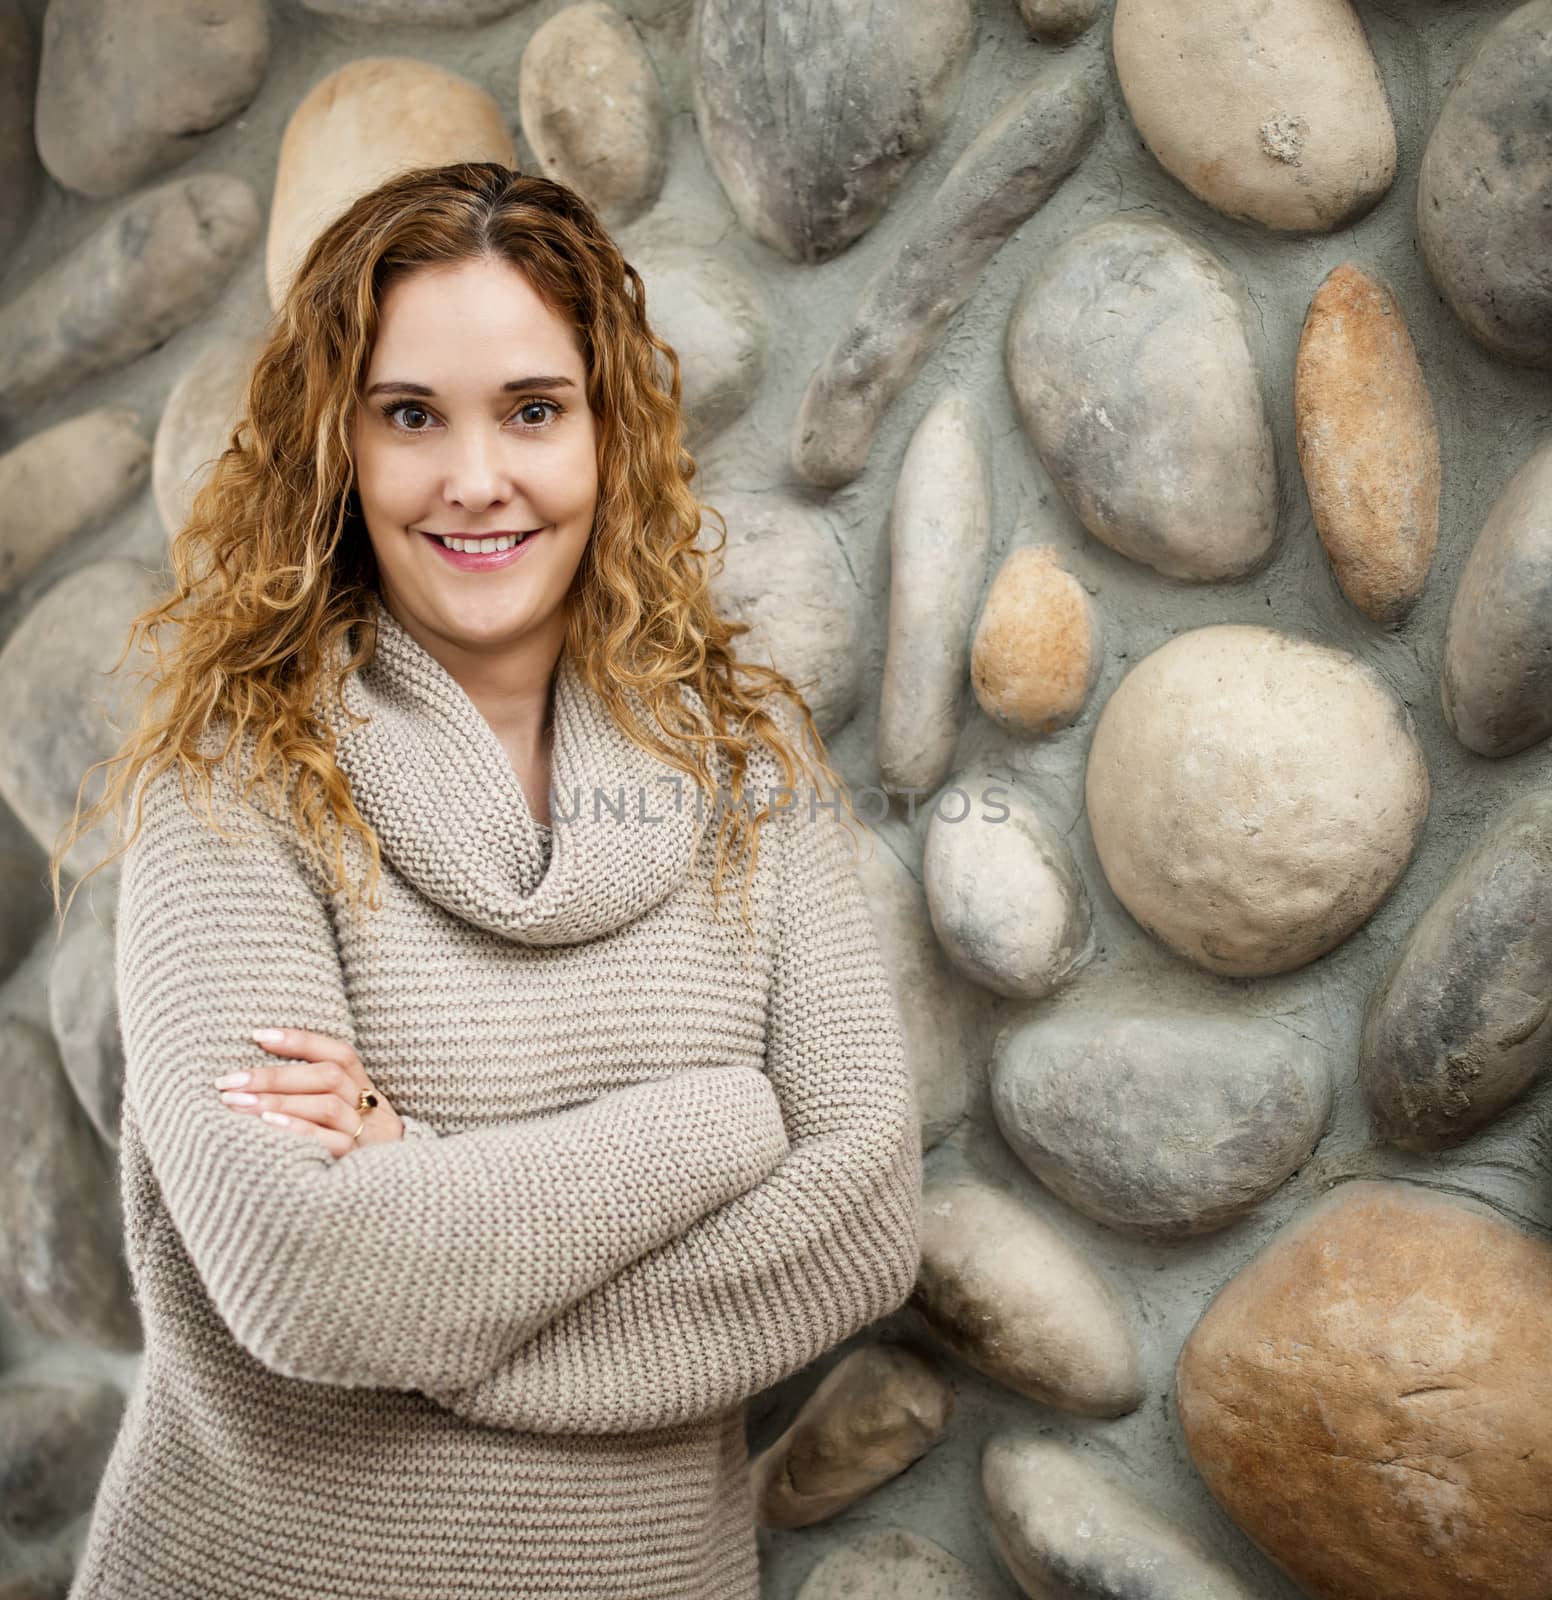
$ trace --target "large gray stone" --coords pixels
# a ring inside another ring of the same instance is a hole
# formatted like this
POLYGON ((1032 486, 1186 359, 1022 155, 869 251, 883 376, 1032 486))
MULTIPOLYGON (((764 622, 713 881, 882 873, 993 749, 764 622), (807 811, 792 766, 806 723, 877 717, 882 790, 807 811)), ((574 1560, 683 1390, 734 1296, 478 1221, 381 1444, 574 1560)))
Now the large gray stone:
POLYGON ((997 1552, 1025 1594, 1063 1600, 1260 1600, 1196 1541, 1102 1473, 1070 1446, 1051 1440, 999 1432, 984 1445, 981 1458, 981 1486, 990 1515, 990 1529, 997 1552))
MULTIPOLYGON (((112 559, 78 568, 46 591, 0 650, 0 746, 6 753, 0 768, 0 793, 46 851, 75 813, 77 796, 90 766, 116 753, 144 691, 132 675, 153 665, 146 647, 127 654, 117 675, 110 673, 128 641, 131 620, 158 598, 155 579, 136 563, 112 559)), ((65 872, 78 877, 108 852, 107 826, 78 839, 63 862, 65 872)), ((81 811, 102 795, 104 772, 98 772, 87 782, 81 811)))
POLYGON ((1509 756, 1544 740, 1552 730, 1552 441, 1550 437, 1519 467, 1494 504, 1460 572, 1446 625, 1441 667, 1441 701, 1446 721, 1462 744, 1479 755, 1495 757, 1509 756))
POLYGON ((1076 1209, 1106 1225, 1161 1242, 1206 1233, 1234 1222, 1269 1195, 1306 1161, 1324 1130, 1332 1106, 1329 1070, 1315 1045, 1275 1022, 1231 1015, 1125 1011, 1114 1003, 1035 1016, 999 1040, 992 1067, 992 1109, 1000 1131, 1031 1172, 1076 1209))
POLYGON ((242 257, 257 239, 260 221, 255 193, 245 181, 216 172, 177 179, 138 194, 118 207, 63 260, 52 265, 0 311, 0 412, 12 413, 93 374, 120 366, 161 344, 212 306, 242 257))
POLYGON ((46 169, 64 186, 95 198, 114 195, 185 160, 199 148, 199 136, 227 122, 254 99, 267 68, 270 44, 268 0, 110 0, 51 0, 44 18, 36 113, 38 149, 46 169))
POLYGON ((1247 218, 1273 229, 1327 231, 1348 224, 1369 210, 1388 189, 1396 171, 1396 134, 1383 84, 1360 20, 1347 0, 1116 0, 1112 44, 1117 77, 1137 129, 1162 166, 1206 203, 1231 216, 1247 218))
POLYGON ((195 495, 208 479, 218 458, 228 446, 231 433, 246 404, 246 388, 261 342, 253 338, 216 338, 197 355, 171 390, 158 423, 152 451, 151 470, 155 503, 168 537, 177 533, 188 520, 195 495))
POLYGON ((886 789, 932 791, 948 777, 964 720, 962 706, 971 623, 983 590, 992 529, 992 480, 984 418, 960 390, 949 387, 917 427, 900 468, 889 521, 891 562, 888 637, 880 696, 877 747, 882 782, 886 789))
POLYGON ((473 27, 501 18, 527 4, 530 0, 300 0, 305 10, 357 24, 386 25, 416 24, 427 27, 473 27))
POLYGON ((1542 789, 1516 799, 1469 851, 1396 953, 1370 996, 1361 1037, 1359 1071, 1364 1096, 1380 1138, 1417 1150, 1455 1145, 1492 1120, 1552 1070, 1552 791, 1542 789))
POLYGON ((1425 261, 1442 294, 1476 340, 1505 360, 1540 367, 1552 366, 1552 119, 1547 112, 1547 84, 1552 65, 1552 0, 1532 0, 1497 22, 1459 73, 1429 138, 1420 163, 1417 197, 1418 240, 1425 261))
POLYGON ((0 1525, 13 1536, 30 1539, 48 1535, 91 1507, 98 1482, 115 1439, 124 1406, 124 1393, 111 1382, 84 1376, 14 1380, 0 1386, 0 1525))
POLYGON ((750 278, 731 265, 686 245, 631 250, 629 259, 644 281, 648 321, 656 334, 674 349, 681 371, 681 408, 685 419, 687 444, 699 449, 746 412, 753 401, 766 371, 769 338, 767 310, 762 292, 750 278))
POLYGON ((87 412, 36 433, 0 457, 0 597, 12 591, 55 550, 93 522, 122 503, 144 483, 152 451, 135 410, 114 407, 87 412))
POLYGON ((0 805, 0 906, 5 907, 0 917, 0 978, 9 975, 26 954, 52 915, 52 899, 48 881, 48 861, 41 847, 7 805, 0 805))
POLYGON ((1015 1197, 980 1177, 960 1173, 928 1176, 924 1191, 921 1271, 910 1299, 936 1337, 979 1371, 1032 1400, 1081 1415, 1111 1418, 1133 1411, 1143 1402, 1143 1379, 1138 1350, 1119 1301, 1106 1282, 1058 1230, 1015 1197))
POLYGON ((669 118, 667 103, 653 63, 631 23, 604 0, 582 0, 554 14, 535 31, 524 50, 519 69, 519 111, 524 134, 546 174, 582 194, 610 229, 631 220, 655 202, 667 169, 669 118))
POLYGON ((50 1035, 24 1019, 9 1017, 0 1020, 0 1294, 11 1316, 36 1333, 127 1351, 139 1348, 140 1328, 122 1248, 122 1228, 114 1169, 66 1081, 50 1035))
POLYGON ((1052 479, 1090 533, 1120 553, 1182 580, 1214 580, 1244 576, 1271 557, 1277 528, 1276 473, 1272 435, 1247 332, 1247 299, 1238 278, 1206 248, 1164 223, 1111 220, 1087 229, 1041 256, 1015 307, 1006 336, 1007 371, 1023 424, 1052 479))
POLYGON ((1091 145, 1102 122, 1102 105, 1082 66, 1068 62, 1048 69, 1005 104, 958 158, 931 199, 923 201, 900 244, 865 285, 849 321, 812 376, 796 419, 791 453, 794 470, 810 483, 830 489, 849 483, 864 469, 880 420, 938 344, 949 321, 971 295, 979 274, 1010 235, 1051 197, 1091 145))
POLYGON ((116 882, 104 885, 104 878, 116 880, 117 874, 112 866, 81 885, 50 961, 48 984, 49 1019, 63 1067, 77 1098, 106 1146, 116 1149, 123 1096, 124 1058, 118 1019, 115 971, 115 935, 111 912, 116 902, 116 882))
MULTIPOLYGON (((715 506, 725 519, 728 538, 711 586, 720 610, 753 630, 739 639, 740 657, 782 670, 805 695, 820 733, 827 738, 856 712, 861 690, 862 642, 866 605, 833 526, 822 512, 774 495, 729 493, 716 496, 715 506)), ((703 527, 702 548, 709 548, 718 530, 709 522, 703 527)))
POLYGON ((980 1041, 981 995, 949 963, 932 927, 927 902, 920 883, 881 838, 862 856, 857 866, 902 1017, 907 1060, 911 1070, 921 1124, 923 1150, 931 1149, 959 1125, 967 1112, 972 1070, 981 1057, 980 1041))
POLYGON ((974 21, 969 0, 941 0, 928 6, 892 0, 703 0, 696 11, 691 60, 694 115, 710 163, 741 223, 751 235, 795 261, 818 262, 837 255, 875 223, 916 162, 936 143, 948 122, 974 39, 974 21))
POLYGON ((1220 623, 1180 634, 1139 662, 1115 690, 1096 724, 1086 770, 1086 806, 1097 855, 1114 892, 1136 920, 1175 952, 1219 975, 1252 976, 1291 971, 1335 947, 1373 914, 1408 864, 1420 837, 1431 794, 1427 768, 1408 709, 1379 674, 1348 652, 1264 627, 1220 623))
POLYGON ((971 768, 937 796, 927 830, 923 854, 923 881, 934 929, 950 961, 970 980, 998 994, 1017 999, 1042 999, 1071 978, 1092 959, 1096 947, 1086 889, 1064 838, 1027 794, 986 768, 971 768))

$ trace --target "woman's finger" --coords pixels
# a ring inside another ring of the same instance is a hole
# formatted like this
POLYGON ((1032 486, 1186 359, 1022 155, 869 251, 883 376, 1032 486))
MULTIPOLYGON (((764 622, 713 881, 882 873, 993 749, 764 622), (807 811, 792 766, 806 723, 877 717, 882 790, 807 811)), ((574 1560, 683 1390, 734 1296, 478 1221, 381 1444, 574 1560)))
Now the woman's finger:
POLYGON ((348 1135, 336 1129, 319 1125, 306 1119, 280 1112, 267 1110, 262 1113, 265 1120, 302 1136, 314 1139, 324 1144, 336 1158, 348 1154, 355 1141, 348 1135))
POLYGON ((365 1070, 353 1045, 346 1041, 315 1031, 291 1028, 263 1028, 254 1030, 253 1039, 263 1048, 275 1054, 305 1061, 321 1063, 332 1062, 342 1067, 353 1080, 364 1085, 366 1081, 365 1070))
POLYGON ((336 1093, 352 1101, 358 1091, 353 1077, 336 1062, 311 1063, 304 1062, 279 1064, 230 1073, 214 1079, 216 1086, 223 1090, 278 1093, 336 1093))

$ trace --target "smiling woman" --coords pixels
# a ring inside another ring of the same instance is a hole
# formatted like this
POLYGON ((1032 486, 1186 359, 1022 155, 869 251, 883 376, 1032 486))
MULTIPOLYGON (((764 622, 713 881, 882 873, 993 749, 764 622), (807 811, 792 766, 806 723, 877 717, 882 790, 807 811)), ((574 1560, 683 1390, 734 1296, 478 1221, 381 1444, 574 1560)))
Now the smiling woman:
POLYGON ((491 163, 406 173, 357 201, 310 249, 250 379, 246 412, 173 544, 174 594, 137 621, 158 661, 140 723, 111 763, 117 775, 56 851, 100 817, 133 813, 117 913, 118 1006, 126 1056, 120 1160, 128 1255, 146 1351, 100 1490, 73 1600, 564 1597, 568 1600, 757 1600, 759 1576, 744 1424, 746 1401, 904 1301, 919 1265, 921 1139, 896 1002, 840 818, 850 805, 797 690, 778 672, 736 659, 737 626, 712 608, 673 352, 649 329, 642 282, 573 192, 491 163), (744 854, 740 918, 722 917, 723 870, 744 854), (810 806, 759 805, 805 777, 810 806))

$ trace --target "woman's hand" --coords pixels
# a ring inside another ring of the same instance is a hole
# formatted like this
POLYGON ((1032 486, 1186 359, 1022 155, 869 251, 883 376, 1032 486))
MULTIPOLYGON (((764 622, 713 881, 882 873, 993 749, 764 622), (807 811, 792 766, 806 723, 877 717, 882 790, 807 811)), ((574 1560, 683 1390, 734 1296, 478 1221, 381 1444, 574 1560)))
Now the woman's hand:
POLYGON ((263 1048, 288 1059, 282 1063, 214 1079, 223 1101, 235 1111, 255 1115, 323 1143, 336 1158, 346 1156, 359 1146, 402 1139, 404 1125, 395 1110, 368 1077, 354 1048, 348 1043, 306 1029, 256 1029, 252 1037, 263 1048), (364 1113, 357 1110, 358 1095, 365 1089, 376 1095, 377 1105, 364 1113), (360 1138, 352 1137, 360 1125, 360 1138))

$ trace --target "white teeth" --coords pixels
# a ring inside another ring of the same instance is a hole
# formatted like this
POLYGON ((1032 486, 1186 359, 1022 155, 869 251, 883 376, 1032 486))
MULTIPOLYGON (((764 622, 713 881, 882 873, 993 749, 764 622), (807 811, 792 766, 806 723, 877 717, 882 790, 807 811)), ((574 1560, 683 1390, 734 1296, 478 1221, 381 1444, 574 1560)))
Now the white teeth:
POLYGON ((483 539, 460 539, 438 536, 445 547, 461 552, 492 553, 511 548, 521 540, 515 536, 505 536, 483 539))

